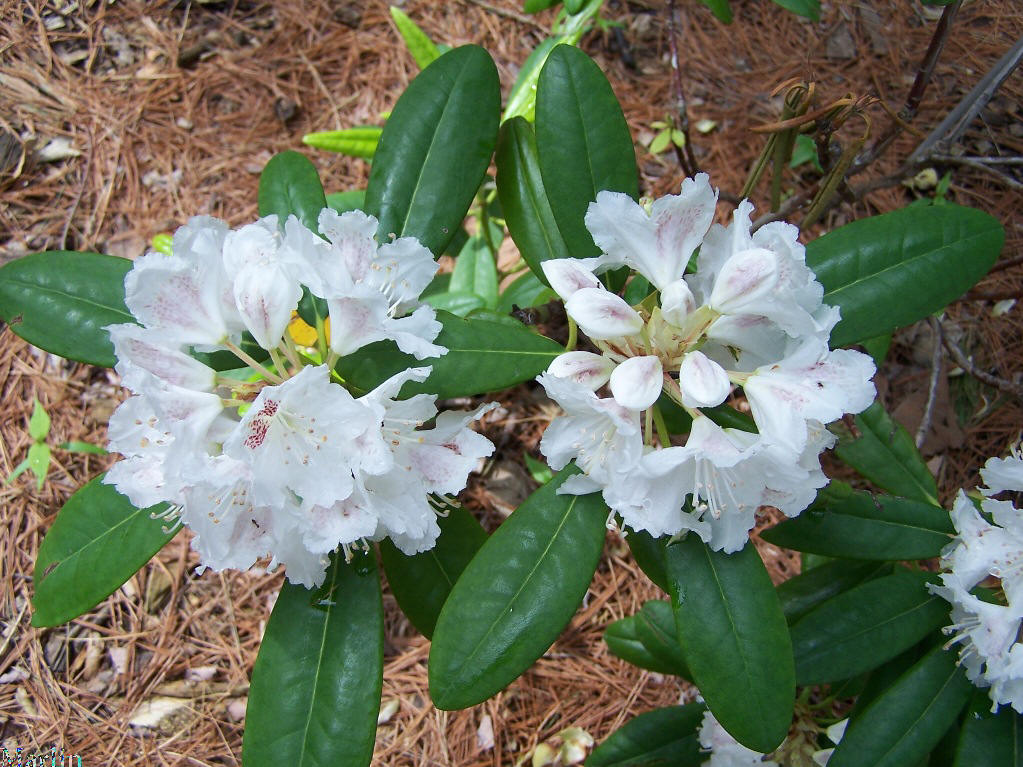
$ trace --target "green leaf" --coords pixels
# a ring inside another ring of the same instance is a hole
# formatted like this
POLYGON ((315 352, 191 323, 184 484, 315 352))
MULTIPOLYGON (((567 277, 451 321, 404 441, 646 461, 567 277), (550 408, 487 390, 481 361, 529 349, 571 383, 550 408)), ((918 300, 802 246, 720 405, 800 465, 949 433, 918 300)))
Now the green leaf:
POLYGON ((564 0, 565 9, 568 14, 575 14, 579 12, 585 4, 586 0, 564 0))
POLYGON ((136 572, 174 536, 166 531, 167 522, 151 517, 165 508, 164 504, 141 510, 137 509, 112 486, 103 483, 101 475, 80 488, 62 507, 40 546, 35 566, 32 626, 53 626, 66 622, 91 609, 108 596, 136 572))
POLYGON ((535 117, 536 87, 539 74, 549 55, 555 46, 563 42, 571 42, 563 36, 545 38, 539 45, 534 48, 523 64, 509 94, 504 112, 502 116, 502 122, 510 120, 516 117, 522 117, 531 123, 535 117))
POLYGON ((439 310, 437 315, 444 328, 434 342, 449 349, 445 355, 420 362, 398 350, 392 342, 379 342, 368 345, 341 360, 340 368, 346 380, 363 391, 369 391, 394 374, 417 365, 431 365, 434 371, 423 384, 407 383, 401 391, 406 395, 421 392, 433 393, 442 398, 474 395, 506 388, 530 379, 547 369, 551 361, 565 350, 559 344, 520 325, 516 327, 485 320, 460 318, 439 310))
POLYGON ((820 0, 772 0, 776 4, 785 9, 816 22, 820 20, 820 0))
POLYGON ((546 463, 536 459, 527 452, 523 452, 523 457, 527 470, 533 480, 539 484, 545 484, 553 478, 553 473, 546 463))
POLYGON ((510 283, 500 295, 497 308, 498 313, 509 314, 517 308, 522 309, 540 306, 558 298, 557 294, 541 282, 532 271, 526 271, 510 283))
POLYGON ((435 705, 445 710, 464 708, 483 701, 511 683, 548 649, 574 614, 586 592, 599 559, 606 531, 606 509, 600 495, 556 495, 556 488, 578 470, 572 464, 529 497, 489 538, 460 576, 437 621, 429 661, 429 689, 435 705))
POLYGON ((585 763, 586 767, 698 767, 705 761, 707 754, 701 750, 698 733, 706 707, 698 702, 682 706, 675 706, 653 710, 637 716, 613 733, 591 753, 585 763))
POLYGON ((638 626, 640 619, 638 614, 615 621, 608 626, 603 636, 610 652, 617 657, 640 668, 663 674, 677 675, 677 670, 674 665, 667 663, 650 652, 639 637, 638 632, 638 626))
POLYGON ((343 213, 354 210, 362 210, 365 204, 365 190, 359 189, 355 189, 342 192, 327 194, 326 197, 327 206, 339 213, 343 213))
POLYGON ((775 545, 822 555, 855 559, 888 560, 909 560, 936 557, 950 541, 954 531, 948 512, 940 507, 909 499, 890 496, 875 496, 865 491, 854 491, 840 483, 834 483, 837 490, 823 492, 814 505, 794 519, 787 520, 762 533, 762 538, 775 545))
POLYGON ((5 484, 9 484, 30 468, 30 462, 27 457, 19 463, 6 478, 4 481, 5 484))
POLYGON ((949 603, 927 591, 926 584, 937 582, 932 574, 902 571, 861 584, 822 603, 794 624, 791 629, 792 644, 795 657, 797 684, 805 685, 839 681, 875 668, 914 645, 934 630, 949 622, 949 603))
POLYGON ((37 399, 33 397, 33 411, 30 417, 28 428, 29 434, 34 441, 41 442, 45 440, 49 433, 51 422, 49 415, 37 399))
POLYGON ((85 453, 97 455, 107 455, 108 451, 102 447, 94 444, 80 441, 69 441, 58 444, 58 447, 69 452, 85 453))
POLYGON ((798 134, 794 141, 792 154, 789 163, 789 168, 797 168, 802 165, 808 163, 812 164, 817 171, 823 173, 823 169, 819 161, 816 144, 812 136, 805 134, 798 134))
POLYGON ((393 21, 420 69, 424 69, 441 55, 436 45, 402 10, 395 6, 391 6, 390 11, 393 21))
POLYGON ((533 128, 520 116, 507 121, 501 128, 496 157, 496 185, 510 235, 532 271, 543 284, 548 284, 540 266, 545 260, 570 257, 570 253, 554 216, 541 175, 533 128))
POLYGON ((378 240, 385 243, 393 237, 413 236, 439 256, 458 229, 482 181, 496 143, 501 93, 496 69, 490 56, 481 47, 469 45, 454 49, 434 61, 413 80, 397 102, 383 130, 372 167, 366 194, 366 211, 379 219, 378 240))
POLYGON ((339 130, 318 132, 307 134, 302 137, 302 142, 308 146, 358 158, 373 159, 383 130, 380 126, 361 126, 353 128, 339 130))
POLYGON ((423 301, 437 309, 448 312, 459 317, 465 317, 475 310, 485 308, 485 301, 481 296, 469 291, 449 291, 449 292, 434 294, 423 297, 423 301))
POLYGON ((589 205, 601 190, 622 192, 638 199, 638 176, 631 134, 620 106, 609 83, 601 70, 585 53, 570 45, 558 45, 551 52, 539 76, 536 109, 536 142, 540 171, 549 202, 559 229, 572 256, 579 258, 595 256, 600 254, 584 224, 584 216, 589 205))
POLYGON ((523 7, 524 12, 527 13, 533 14, 551 7, 560 2, 560 0, 525 0, 523 7))
POLYGON ((841 320, 831 332, 830 344, 837 348, 875 337, 929 316, 960 296, 986 274, 999 255, 1004 239, 1004 231, 997 219, 979 210, 950 204, 941 206, 911 207, 856 221, 833 231, 806 245, 806 261, 826 290, 822 301, 841 308, 841 320))
POLYGON ((447 516, 439 518, 441 533, 434 547, 428 551, 411 556, 405 555, 387 538, 380 545, 382 561, 391 590, 403 612, 424 636, 431 637, 442 606, 458 577, 488 536, 482 527, 469 511, 459 505, 449 506, 447 516))
POLYGON ((726 24, 731 24, 733 17, 728 0, 699 0, 702 4, 711 10, 711 11, 718 20, 726 24))
POLYGON ((664 129, 658 133, 650 143, 647 150, 652 154, 659 154, 667 149, 671 140, 671 133, 670 129, 664 129))
POLYGON ((673 611, 669 602, 661 600, 652 600, 645 603, 637 615, 636 634, 646 650, 667 667, 671 669, 670 673, 691 680, 692 675, 688 668, 678 640, 673 611))
POLYGON ((965 717, 955 753, 954 767, 972 767, 979 764, 988 767, 1023 767, 1023 718, 1009 706, 1002 706, 996 715, 990 712, 991 700, 987 690, 976 690, 965 717))
POLYGON ((878 367, 884 362, 892 343, 893 337, 892 333, 888 333, 873 338, 864 340, 860 344, 863 348, 872 358, 878 367))
POLYGON ((489 308, 496 308, 498 291, 498 276, 494 257, 483 237, 477 235, 470 238, 457 257, 449 288, 450 292, 466 292, 475 294, 483 300, 483 305, 489 308))
POLYGON ((37 490, 42 490, 48 472, 51 454, 50 448, 47 444, 38 442, 32 444, 29 448, 27 459, 29 467, 35 475, 37 480, 37 490))
POLYGON ((0 317, 16 335, 35 346, 68 359, 104 367, 113 367, 117 361, 107 332, 103 329, 106 325, 136 322, 124 304, 124 278, 132 266, 131 260, 92 253, 65 251, 48 251, 22 257, 0 267, 0 317))
POLYGON ((260 217, 276 213, 279 226, 283 227, 288 217, 293 214, 311 231, 318 232, 318 216, 327 205, 323 189, 315 166, 303 155, 294 151, 286 151, 276 155, 270 159, 260 176, 258 196, 258 206, 260 217))
POLYGON ((966 704, 973 689, 963 672, 956 664, 955 653, 944 651, 939 645, 927 654, 857 716, 853 716, 845 733, 828 763, 828 767, 904 767, 914 765, 930 751, 966 704))
POLYGON ((890 417, 880 402, 874 402, 869 408, 855 417, 855 423, 860 435, 854 438, 850 433, 842 435, 835 452, 841 460, 878 486, 896 495, 919 500, 935 505, 939 505, 936 481, 908 432, 890 417))
POLYGON ((863 562, 844 560, 835 560, 806 571, 778 585, 776 589, 787 621, 792 624, 825 601, 857 585, 880 575, 889 575, 893 568, 889 563, 863 562))
POLYGON ((268 767, 285 764, 297 767, 327 767, 331 765, 369 766, 373 751, 382 684, 383 650, 383 611, 379 579, 374 554, 366 554, 372 564, 367 570, 357 559, 347 565, 342 557, 335 557, 328 570, 324 585, 318 593, 289 582, 284 584, 267 625, 253 670, 247 707, 242 758, 246 767, 268 767))
POLYGON ((792 647, 779 600, 765 568, 752 543, 733 555, 712 551, 693 534, 665 548, 665 563, 680 643, 695 682, 718 721, 740 743, 763 754, 771 751, 781 743, 788 731, 794 706, 795 684, 792 647))
POLYGON ((669 591, 668 578, 665 568, 664 559, 664 539, 655 539, 648 532, 629 529, 626 539, 632 554, 638 565, 651 581, 666 593, 669 591))

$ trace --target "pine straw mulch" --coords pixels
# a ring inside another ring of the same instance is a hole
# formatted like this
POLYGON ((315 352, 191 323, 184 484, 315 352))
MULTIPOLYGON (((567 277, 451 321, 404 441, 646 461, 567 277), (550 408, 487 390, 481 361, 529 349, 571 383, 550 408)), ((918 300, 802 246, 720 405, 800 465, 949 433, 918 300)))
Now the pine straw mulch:
MULTIPOLYGON (((7 0, 0 11, 0 262, 28 252, 66 247, 136 257, 151 237, 203 212, 239 224, 255 217, 258 172, 273 152, 296 148, 305 132, 377 123, 414 74, 414 64, 397 41, 384 2, 78 3, 7 0), (41 146, 58 159, 38 161, 41 146)), ((137 575, 95 610, 56 630, 30 629, 31 573, 41 538, 64 500, 111 459, 58 451, 41 493, 28 474, 3 489, 0 560, 0 745, 32 753, 57 746, 81 755, 84 764, 238 764, 248 676, 282 576, 257 572, 196 575, 186 534, 181 534, 137 575), (148 716, 151 728, 130 725, 148 716)), ((463 712, 438 712, 429 702, 425 673, 429 644, 406 623, 388 595, 384 702, 397 701, 398 709, 379 729, 375 765, 508 765, 567 725, 583 727, 599 739, 639 712, 678 701, 684 690, 676 680, 640 671, 610 656, 600 636, 604 626, 660 594, 639 572, 621 540, 612 534, 586 601, 562 637, 528 674, 492 700, 463 712), (493 746, 479 739, 491 727, 493 746)), ((820 24, 809 24, 768 4, 738 1, 736 24, 721 27, 696 3, 680 2, 682 60, 691 120, 714 120, 714 130, 693 136, 700 165, 722 189, 736 194, 764 139, 747 128, 777 118, 773 87, 792 76, 815 79, 823 99, 874 93, 898 110, 933 28, 918 4, 902 2, 879 24, 866 4, 830 3, 820 24)), ((6 475, 25 455, 30 441, 25 426, 35 397, 53 418, 51 444, 78 439, 103 444, 106 418, 122 396, 113 373, 60 360, 32 349, 6 329, 0 330, 0 471, 6 475)), ((950 198, 988 210, 1006 225, 1007 239, 999 270, 949 310, 946 328, 979 368, 1011 381, 1023 367, 1021 312, 993 313, 996 298, 1020 295, 1021 196, 987 174, 954 165, 950 198)), ((611 34, 590 34, 583 46, 607 71, 637 139, 643 191, 655 196, 676 190, 682 176, 670 153, 655 158, 643 148, 671 107, 666 31, 660 2, 617 2, 606 13, 622 22, 629 50, 623 57, 611 34)), ((1019 401, 977 383, 947 362, 927 446, 945 497, 974 481, 982 458, 1002 452, 1023 425, 1019 401)), ((1014 0, 971 2, 961 11, 914 126, 926 134, 1021 33, 1023 20, 1014 0)), ((514 0, 406 3, 405 9, 433 38, 450 44, 479 43, 492 52, 507 90, 519 65, 551 24, 551 13, 525 18, 514 0)), ((463 499, 490 525, 531 486, 521 467, 522 450, 533 452, 550 410, 526 385, 501 396, 503 407, 483 427, 500 448, 486 482, 475 481, 463 499)), ((878 384, 912 430, 930 384, 930 340, 925 328, 900 333, 878 384)), ((962 141, 973 154, 1019 156, 1023 77, 1017 71, 962 141)), ((897 183, 832 209, 817 230, 905 205, 916 193, 897 183)), ((330 192, 365 185, 365 162, 308 151, 330 192)), ((918 139, 905 132, 869 178, 893 172, 918 139)), ((776 581, 793 573, 799 564, 766 544, 761 550, 776 581)), ((869 112, 879 128, 886 116, 876 105, 869 112)), ((763 211, 763 183, 754 196, 763 211)))

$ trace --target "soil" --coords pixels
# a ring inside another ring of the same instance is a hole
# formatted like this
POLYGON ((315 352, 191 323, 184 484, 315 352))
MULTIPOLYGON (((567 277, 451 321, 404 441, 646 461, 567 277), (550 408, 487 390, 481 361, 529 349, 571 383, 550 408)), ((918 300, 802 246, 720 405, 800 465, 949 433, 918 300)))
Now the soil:
MULTIPOLYGON (((336 1, 134 2, 0 1, 0 262, 46 249, 92 250, 133 258, 145 252, 152 237, 205 213, 238 225, 255 218, 258 173, 274 152, 299 148, 316 164, 328 192, 365 186, 368 163, 301 147, 307 132, 378 123, 415 74, 416 66, 397 38, 385 3, 336 1)), ((0 746, 30 754, 62 747, 88 764, 239 765, 247 680, 282 576, 257 571, 198 575, 185 532, 94 611, 56 629, 30 628, 33 565, 43 535, 68 495, 107 466, 111 458, 57 450, 41 491, 28 473, 0 488, 0 746)), ((983 170, 954 159, 905 168, 909 154, 1023 33, 1023 16, 1016 0, 977 0, 961 8, 916 116, 880 159, 860 174, 805 239, 854 219, 895 209, 931 192, 917 172, 950 173, 947 199, 984 209, 1004 223, 1007 241, 994 271, 948 309, 942 321, 947 336, 968 358, 965 367, 946 357, 935 375, 932 326, 925 323, 898 333, 877 381, 885 402, 915 435, 934 381, 935 401, 923 444, 944 497, 976 482, 979 465, 1020 437, 1023 316, 1017 304, 1023 279, 1021 180, 1023 73, 1014 72, 949 153, 1001 159, 983 170), (975 374, 992 376, 1006 391, 978 380, 975 374)), ((868 147, 903 106, 935 26, 936 12, 915 2, 825 3, 820 22, 808 22, 768 2, 733 0, 735 22, 722 26, 700 3, 679 0, 679 61, 697 163, 724 192, 718 219, 726 219, 766 136, 751 129, 779 119, 778 85, 794 78, 813 81, 820 106, 846 96, 877 98, 836 134, 846 147, 871 126, 868 147)), ((608 654, 602 629, 661 594, 639 571, 621 538, 611 533, 596 578, 568 630, 528 673, 492 700, 462 712, 439 712, 428 700, 426 666, 429 648, 386 595, 387 639, 383 700, 398 706, 379 728, 374 765, 512 765, 566 726, 582 727, 599 741, 634 715, 691 695, 678 680, 636 669, 608 654)), ((74 440, 104 444, 106 419, 123 396, 114 372, 71 363, 31 348, 5 327, 0 330, 0 474, 8 475, 29 450, 27 422, 36 398, 52 417, 51 445, 74 440)), ((671 150, 654 156, 645 148, 675 108, 664 3, 609 1, 605 17, 621 25, 586 35, 581 46, 605 69, 635 136, 643 193, 654 197, 676 191, 684 174, 671 150)), ((495 58, 506 93, 526 56, 550 28, 554 13, 525 16, 516 0, 407 1, 402 9, 439 43, 480 43, 495 58)), ((555 411, 534 387, 526 384, 497 396, 503 407, 484 427, 499 448, 484 481, 474 481, 462 498, 492 528, 534 485, 522 465, 555 411)), ((776 582, 799 570, 793 555, 757 542, 776 582)), ((797 196, 818 178, 808 163, 785 173, 783 191, 797 196)), ((751 194, 760 212, 767 210, 768 184, 763 180, 751 194)))

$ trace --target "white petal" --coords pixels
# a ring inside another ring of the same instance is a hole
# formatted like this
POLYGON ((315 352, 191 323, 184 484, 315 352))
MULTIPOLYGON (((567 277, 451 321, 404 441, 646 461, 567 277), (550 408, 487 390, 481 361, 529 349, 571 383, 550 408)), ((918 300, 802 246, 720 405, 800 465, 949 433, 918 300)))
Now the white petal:
POLYGON ((215 374, 213 370, 192 357, 163 343, 163 334, 158 331, 151 331, 130 323, 106 326, 118 358, 117 371, 122 376, 124 386, 137 392, 141 383, 132 368, 140 368, 170 384, 200 391, 210 391, 213 387, 215 374))
POLYGON ((554 360, 546 371, 551 375, 567 379, 584 386, 594 391, 608 381, 615 366, 612 360, 604 356, 584 351, 574 351, 559 355, 554 360))
MULTIPOLYGON (((643 208, 627 194, 605 190, 598 193, 595 201, 589 204, 584 221, 595 242, 615 263, 628 265, 637 270, 659 289, 662 273, 672 271, 672 265, 662 265, 657 262, 657 246, 654 224, 643 208)), ((681 275, 669 275, 668 280, 681 275)))
POLYGON ((724 401, 730 391, 731 385, 726 371, 700 351, 694 351, 685 355, 680 367, 679 384, 682 394, 683 404, 689 407, 713 407, 724 401))
POLYGON ((400 350, 414 356, 419 360, 442 356, 448 352, 447 348, 433 343, 443 328, 441 324, 436 318, 436 313, 433 307, 424 305, 419 307, 410 315, 393 319, 389 317, 385 323, 385 336, 394 340, 400 350))
POLYGON ((990 458, 980 472, 987 489, 983 492, 987 495, 994 495, 1007 490, 1015 492, 1023 491, 1023 459, 1018 455, 1011 455, 1005 458, 990 458))
POLYGON ((588 266, 596 262, 596 259, 570 259, 553 259, 542 262, 541 267, 548 282, 558 295, 566 301, 578 290, 585 288, 602 288, 602 284, 588 266))
POLYGON ((757 314, 756 306, 758 301, 771 292, 778 280, 778 258, 773 252, 759 247, 737 252, 724 263, 718 275, 711 293, 709 302, 712 307, 725 314, 746 313, 757 314))
POLYGON ((370 343, 388 338, 383 326, 388 319, 386 299, 382 294, 376 293, 371 295, 357 296, 348 296, 330 299, 327 303, 331 326, 330 339, 330 349, 343 357, 370 343))
POLYGON ((677 327, 681 327, 684 323, 687 316, 696 309, 697 305, 692 292, 685 280, 679 279, 669 283, 662 289, 660 298, 662 314, 667 321, 677 327))
POLYGON ((282 269, 267 265, 254 265, 243 269, 235 275, 234 293, 238 309, 247 328, 261 348, 269 350, 278 346, 302 295, 301 286, 282 269))
POLYGON ((659 398, 663 384, 663 370, 660 360, 654 356, 641 356, 629 358, 616 366, 610 377, 610 388, 615 400, 624 407, 639 411, 649 407, 659 398))
POLYGON ((620 297, 602 288, 582 288, 571 295, 565 305, 567 312, 590 338, 596 340, 616 338, 636 334, 642 329, 643 322, 639 314, 620 297))

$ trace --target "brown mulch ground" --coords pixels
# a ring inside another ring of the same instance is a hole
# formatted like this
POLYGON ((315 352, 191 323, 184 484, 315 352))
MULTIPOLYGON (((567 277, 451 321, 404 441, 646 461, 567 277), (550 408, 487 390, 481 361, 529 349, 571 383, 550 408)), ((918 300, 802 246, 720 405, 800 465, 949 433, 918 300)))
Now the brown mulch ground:
MULTIPOLYGON (((397 41, 385 2, 49 2, 0 1, 0 261, 43 249, 88 249, 135 258, 153 236, 204 212, 238 225, 255 217, 258 172, 273 152, 298 148, 305 132, 377 123, 415 73, 414 63, 397 41), (46 146, 58 158, 44 163, 36 151, 46 146)), ((182 533, 136 576, 94 611, 56 630, 30 629, 31 572, 39 542, 64 499, 109 460, 58 451, 41 493, 27 474, 0 490, 0 746, 35 752, 57 745, 82 756, 83 764, 238 764, 247 680, 281 576, 246 573, 193 575, 195 560, 182 533), (129 724, 155 705, 175 710, 152 728, 129 724)), ((607 654, 602 628, 660 594, 639 573, 621 540, 611 535, 597 577, 570 628, 533 669, 501 695, 466 712, 441 713, 430 705, 425 677, 429 643, 410 629, 389 598, 384 701, 398 701, 397 711, 379 730, 375 765, 510 765, 565 726, 580 726, 600 740, 636 713, 676 702, 683 691, 678 681, 637 670, 607 654), (488 721, 494 746, 481 748, 476 733, 488 721)), ((934 24, 918 3, 828 3, 820 24, 811 24, 764 2, 736 0, 737 22, 724 28, 696 3, 680 0, 682 61, 691 120, 713 120, 713 130, 692 135, 700 165, 723 190, 736 194, 764 140, 748 128, 777 118, 776 84, 793 77, 815 79, 822 103, 847 95, 875 95, 899 110, 934 24)), ((53 418, 52 440, 104 441, 105 420, 121 396, 112 372, 71 364, 32 349, 4 328, 0 332, 0 473, 5 475, 24 458, 30 441, 24 426, 36 397, 53 418)), ((996 314, 995 300, 1021 294, 1021 196, 996 177, 956 165, 949 198, 988 210, 1005 224, 1007 239, 998 270, 980 284, 977 298, 958 302, 949 309, 946 327, 979 368, 1010 381, 1023 369, 1021 309, 996 314)), ((672 104, 663 8, 653 1, 609 4, 608 17, 621 21, 635 67, 627 66, 611 34, 591 33, 583 46, 606 70, 632 126, 645 194, 658 195, 676 190, 682 175, 670 153, 654 157, 643 148, 672 104)), ((945 497, 974 479, 983 457, 1002 453, 1023 427, 1019 401, 978 383, 948 361, 927 445, 945 497)), ((913 129, 927 133, 1023 31, 1017 0, 977 0, 962 9, 913 129)), ((481 44, 494 55, 505 89, 554 16, 523 17, 515 0, 433 3, 408 1, 403 9, 439 42, 481 44)), ((932 343, 926 329, 900 333, 879 385, 912 429, 927 396, 932 343)), ((533 450, 549 412, 525 388, 501 398, 507 414, 488 423, 488 433, 502 446, 496 466, 512 494, 523 487, 520 451, 533 450)), ((1017 71, 962 141, 971 155, 1023 155, 1023 76, 1017 71)), ((919 193, 897 183, 832 209, 822 227, 903 206, 919 193)), ((361 161, 308 150, 329 192, 365 185, 368 165, 361 161)), ((865 180, 892 173, 919 139, 907 131, 865 180)), ((505 501, 476 482, 465 501, 490 520, 505 501)), ((777 580, 794 571, 793 560, 767 545, 762 549, 777 580)), ((887 122, 882 108, 869 109, 877 133, 887 122)), ((798 189, 801 179, 794 171, 785 184, 798 189)), ((763 211, 763 183, 754 195, 763 211)))

